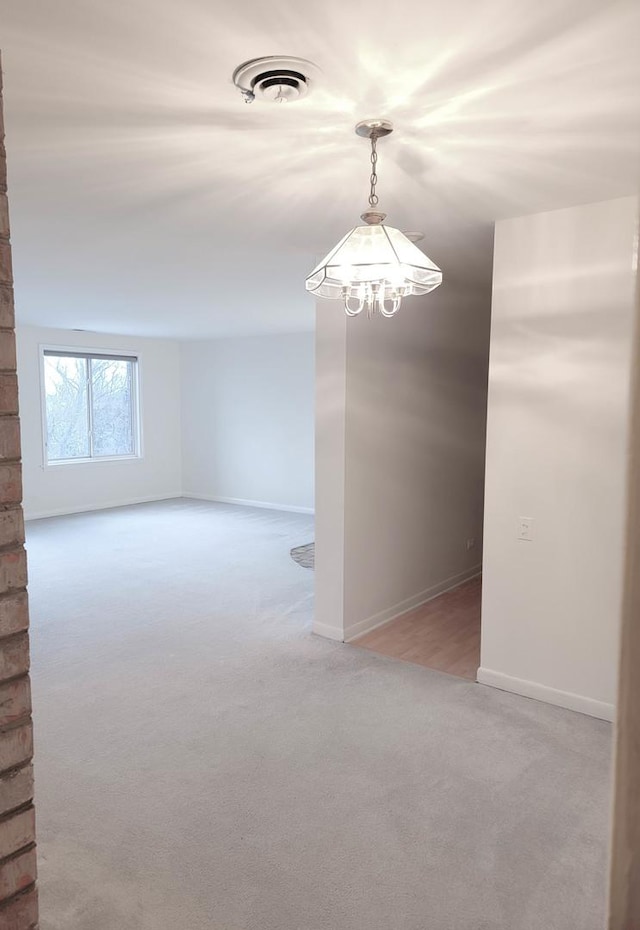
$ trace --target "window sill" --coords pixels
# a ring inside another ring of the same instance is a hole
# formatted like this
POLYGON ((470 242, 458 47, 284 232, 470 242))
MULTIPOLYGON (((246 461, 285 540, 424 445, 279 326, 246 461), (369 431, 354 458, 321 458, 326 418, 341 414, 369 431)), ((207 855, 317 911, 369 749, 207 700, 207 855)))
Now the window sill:
POLYGON ((77 466, 98 465, 122 463, 130 463, 141 462, 144 456, 135 454, 127 456, 103 456, 90 458, 59 460, 44 463, 43 468, 48 470, 49 469, 66 468, 70 466, 77 466))

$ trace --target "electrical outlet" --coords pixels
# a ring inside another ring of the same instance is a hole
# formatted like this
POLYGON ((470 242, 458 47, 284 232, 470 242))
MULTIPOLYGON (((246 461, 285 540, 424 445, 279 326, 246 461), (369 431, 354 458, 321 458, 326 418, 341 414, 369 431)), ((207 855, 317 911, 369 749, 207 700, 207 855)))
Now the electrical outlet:
POLYGON ((466 541, 466 550, 468 551, 474 548, 476 544, 476 540, 473 536, 472 538, 468 538, 466 541))
POLYGON ((534 519, 529 517, 520 516, 518 519, 518 539, 525 541, 532 541, 533 539, 534 519))

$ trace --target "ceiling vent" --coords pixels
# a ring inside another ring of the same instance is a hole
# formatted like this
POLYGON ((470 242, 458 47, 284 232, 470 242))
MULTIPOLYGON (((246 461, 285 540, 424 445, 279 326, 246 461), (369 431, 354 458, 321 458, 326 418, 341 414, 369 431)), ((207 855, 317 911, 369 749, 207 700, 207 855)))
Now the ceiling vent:
POLYGON ((297 101, 308 95, 319 75, 319 70, 312 62, 299 58, 287 56, 270 56, 250 60, 238 66, 233 73, 233 83, 240 91, 246 103, 251 103, 256 99, 268 102, 284 103, 297 101))

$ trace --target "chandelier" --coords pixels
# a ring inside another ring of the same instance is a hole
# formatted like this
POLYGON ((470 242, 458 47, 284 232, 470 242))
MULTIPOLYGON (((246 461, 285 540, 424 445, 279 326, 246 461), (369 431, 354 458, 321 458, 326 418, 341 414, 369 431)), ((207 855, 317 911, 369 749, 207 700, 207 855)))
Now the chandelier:
POLYGON ((403 297, 427 294, 442 282, 442 271, 398 229, 384 225, 386 215, 377 209, 379 200, 376 191, 377 179, 377 140, 392 132, 393 125, 385 120, 368 120, 356 124, 356 134, 371 140, 371 165, 369 207, 360 217, 366 225, 356 226, 327 254, 306 279, 306 290, 320 297, 343 300, 347 316, 356 316, 365 310, 370 318, 378 311, 383 317, 391 317, 398 311, 403 297))

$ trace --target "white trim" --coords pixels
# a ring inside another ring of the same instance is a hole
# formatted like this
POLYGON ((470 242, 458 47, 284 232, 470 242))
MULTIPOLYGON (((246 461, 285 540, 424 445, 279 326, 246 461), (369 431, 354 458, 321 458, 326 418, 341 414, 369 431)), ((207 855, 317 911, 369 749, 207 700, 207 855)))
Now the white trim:
POLYGON ((183 495, 179 492, 127 499, 121 499, 106 503, 63 508, 47 511, 32 513, 27 511, 24 516, 25 521, 29 521, 43 519, 53 517, 92 512, 100 510, 129 506, 137 504, 169 500, 180 499, 183 495))
POLYGON ((482 667, 478 669, 477 678, 478 683, 578 712, 607 721, 613 721, 615 717, 615 708, 613 704, 604 702, 573 693, 559 690, 539 683, 517 678, 489 669, 482 667))
POLYGON ((393 606, 370 617, 345 627, 343 641, 349 643, 361 636, 376 629, 421 606, 439 595, 455 588, 467 581, 481 574, 482 565, 478 564, 469 569, 434 585, 400 602, 393 606))
POLYGON ((183 491, 181 496, 190 499, 207 501, 259 508, 314 515, 314 508, 302 507, 284 504, 233 498, 198 493, 187 491, 183 491))
POLYGON ((344 642, 344 636, 342 631, 339 627, 335 627, 314 621, 312 627, 312 633, 319 636, 335 641, 344 642))
POLYGON ((45 465, 46 470, 55 469, 61 467, 66 469, 72 466, 103 464, 130 463, 128 462, 142 463, 143 456, 135 454, 127 455, 105 456, 99 456, 91 458, 83 458, 59 460, 53 460, 45 465))

